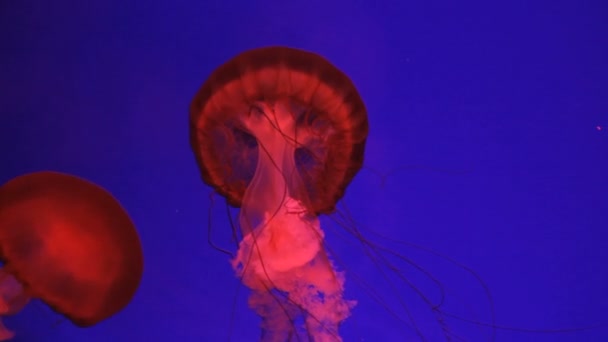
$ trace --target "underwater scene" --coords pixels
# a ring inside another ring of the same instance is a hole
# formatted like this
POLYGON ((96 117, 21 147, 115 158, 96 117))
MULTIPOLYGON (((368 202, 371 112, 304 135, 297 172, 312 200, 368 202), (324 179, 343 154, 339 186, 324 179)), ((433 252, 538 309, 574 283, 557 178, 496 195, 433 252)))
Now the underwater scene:
POLYGON ((435 341, 608 341, 608 55, 608 5, 602 2, 366 1, 65 1, 45 2, 25 0, 0 2, 0 341, 230 341, 234 342, 435 341))

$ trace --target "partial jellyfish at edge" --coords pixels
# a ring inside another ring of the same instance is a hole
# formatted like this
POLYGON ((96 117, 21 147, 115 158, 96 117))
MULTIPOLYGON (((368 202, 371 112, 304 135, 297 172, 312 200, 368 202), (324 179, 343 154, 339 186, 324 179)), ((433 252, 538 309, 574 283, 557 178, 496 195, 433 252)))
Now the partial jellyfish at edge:
MULTIPOLYGON (((129 304, 138 287, 143 273, 143 255, 139 237, 133 223, 124 209, 114 197, 101 187, 83 179, 70 175, 54 172, 37 172, 16 177, 0 187, 0 259, 4 264, 0 271, 0 316, 17 314, 33 297, 39 299, 80 327, 92 326, 116 314, 129 304)), ((0 340, 10 340, 15 334, 0 323, 0 340)))

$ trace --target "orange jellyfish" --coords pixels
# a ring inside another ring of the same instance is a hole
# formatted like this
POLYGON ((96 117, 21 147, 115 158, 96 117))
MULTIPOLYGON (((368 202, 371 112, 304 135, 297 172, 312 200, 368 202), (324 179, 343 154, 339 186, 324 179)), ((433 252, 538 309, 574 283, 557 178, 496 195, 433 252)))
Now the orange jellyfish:
MULTIPOLYGON (((0 187, 0 258, 4 264, 0 271, 0 315, 11 315, 21 310, 31 298, 38 298, 80 327, 91 326, 117 313, 129 303, 139 285, 143 270, 143 258, 139 238, 131 219, 115 198, 99 186, 74 176, 52 172, 38 172, 17 177, 0 187)), ((0 323, 0 340, 10 339, 15 335, 0 323)))
POLYGON ((343 299, 344 275, 336 270, 323 247, 324 234, 317 215, 333 212, 337 202, 343 195, 347 186, 362 166, 368 124, 365 106, 352 81, 323 57, 313 53, 286 47, 269 47, 246 51, 216 69, 195 96, 190 109, 190 134, 191 144, 204 181, 225 197, 230 204, 240 208, 239 223, 243 237, 232 265, 244 284, 252 290, 248 305, 262 318, 262 341, 287 341, 294 338, 318 341, 341 341, 338 330, 341 322, 348 317, 355 302, 343 299))

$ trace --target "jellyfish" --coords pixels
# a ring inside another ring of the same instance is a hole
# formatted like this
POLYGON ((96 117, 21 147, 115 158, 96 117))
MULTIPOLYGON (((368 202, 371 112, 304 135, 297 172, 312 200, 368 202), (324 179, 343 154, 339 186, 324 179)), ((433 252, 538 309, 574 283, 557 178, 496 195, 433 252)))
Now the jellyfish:
MULTIPOLYGON (((115 198, 104 189, 90 182, 71 175, 53 172, 37 172, 16 177, 0 187, 0 255, 3 265, 0 269, 0 316, 16 314, 33 298, 39 299, 80 327, 90 327, 106 319, 123 309, 131 300, 139 285, 143 270, 143 257, 139 238, 131 219, 115 198)), ((11 339, 15 334, 0 323, 0 341, 11 339)))
POLYGON ((323 245, 324 233, 320 226, 319 215, 332 213, 347 187, 362 165, 368 126, 366 108, 352 81, 326 59, 314 53, 287 47, 266 47, 247 51, 238 55, 214 71, 195 96, 190 109, 190 142, 204 182, 211 186, 233 206, 239 208, 239 222, 242 238, 232 264, 237 275, 251 291, 248 304, 261 318, 261 341, 287 341, 292 339, 318 341, 340 341, 339 326, 349 315, 356 301, 344 299, 344 274, 335 267, 323 245))

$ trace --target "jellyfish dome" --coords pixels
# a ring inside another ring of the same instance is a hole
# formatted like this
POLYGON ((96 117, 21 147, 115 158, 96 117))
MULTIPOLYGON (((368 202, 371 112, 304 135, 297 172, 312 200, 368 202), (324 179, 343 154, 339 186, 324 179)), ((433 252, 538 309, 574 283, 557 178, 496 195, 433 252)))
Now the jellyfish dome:
POLYGON ((262 319, 262 341, 287 341, 300 334, 316 341, 340 341, 338 326, 349 314, 354 302, 343 299, 343 275, 335 269, 323 247, 323 235, 317 215, 332 212, 350 182, 362 166, 368 124, 365 106, 352 81, 323 57, 313 53, 286 47, 267 47, 247 51, 235 57, 214 71, 195 96, 190 109, 190 140, 203 180, 226 198, 229 204, 240 208, 239 221, 243 236, 233 266, 237 274, 252 291, 249 304, 262 319), (303 317, 304 325, 300 330, 293 322, 303 317))
MULTIPOLYGON (((16 314, 31 298, 38 298, 80 327, 91 326, 117 313, 129 303, 139 285, 143 270, 143 256, 139 238, 131 219, 115 198, 101 187, 74 176, 53 172, 38 172, 17 177, 0 187, 0 258, 4 264, 0 271, 0 315, 16 314)), ((0 340, 10 339, 14 334, 0 325, 0 340)))

